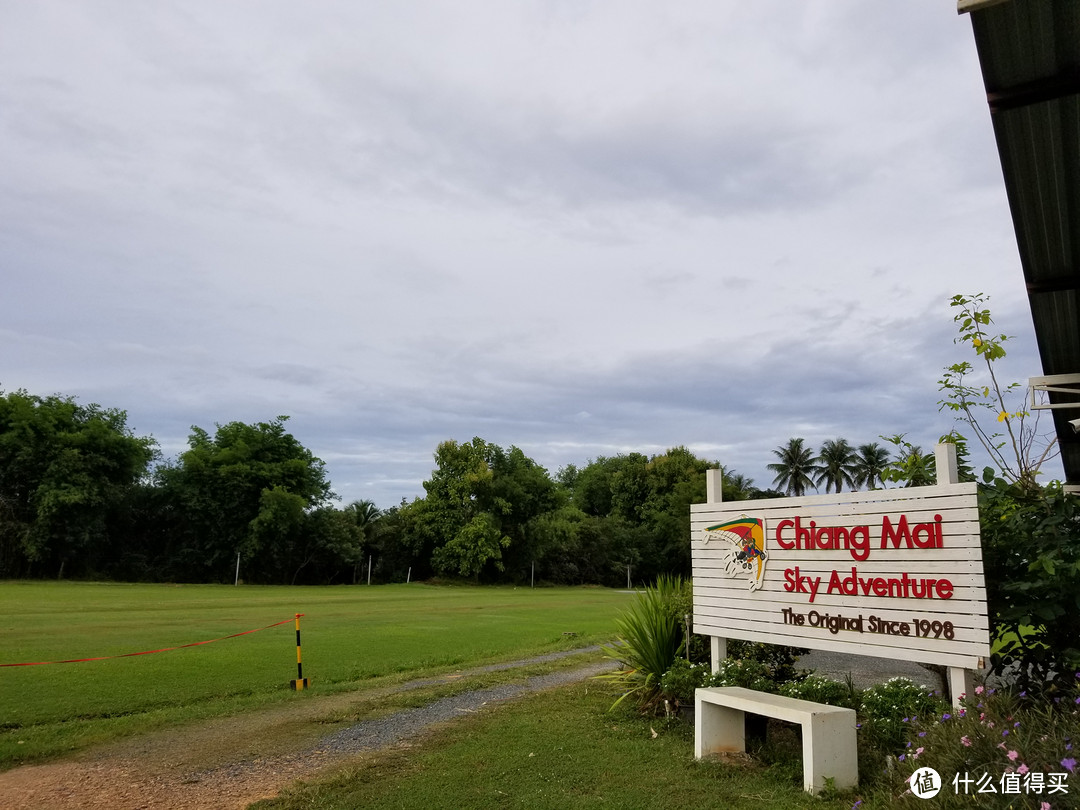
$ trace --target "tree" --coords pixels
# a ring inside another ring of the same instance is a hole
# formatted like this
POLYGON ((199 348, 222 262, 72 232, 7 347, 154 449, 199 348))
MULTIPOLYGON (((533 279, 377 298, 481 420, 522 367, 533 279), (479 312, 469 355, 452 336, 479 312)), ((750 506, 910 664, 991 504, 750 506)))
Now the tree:
POLYGON ((512 540, 501 531, 494 516, 486 511, 475 515, 444 545, 436 550, 432 558, 433 566, 440 571, 468 576, 478 577, 488 563, 493 563, 498 570, 504 570, 502 559, 503 550, 510 546, 512 540))
MULTIPOLYGON (((588 462, 585 467, 573 470, 571 494, 573 504, 586 514, 597 517, 606 516, 616 512, 628 520, 639 521, 648 491, 646 467, 649 459, 638 452, 610 457, 601 456, 588 462)), ((568 476, 564 474, 563 479, 568 480, 568 476)))
POLYGON ((706 471, 716 465, 698 457, 684 446, 677 446, 651 458, 647 466, 648 495, 642 511, 652 539, 651 546, 658 554, 653 575, 648 578, 663 574, 675 574, 689 577, 691 573, 690 534, 690 504, 704 502, 706 495, 706 471))
POLYGON ((814 459, 815 486, 819 487, 824 482, 826 494, 834 487, 836 493, 840 493, 845 484, 850 488, 855 489, 854 468, 856 460, 856 453, 846 439, 839 438, 834 440, 826 440, 823 444, 818 456, 814 459))
POLYGON ((373 536, 376 521, 380 518, 381 512, 372 501, 364 499, 353 501, 343 510, 351 519, 358 531, 359 543, 353 555, 353 585, 357 582, 359 567, 362 562, 364 554, 364 544, 373 536))
POLYGON ((731 501, 753 499, 769 496, 760 494, 763 491, 754 486, 753 480, 744 475, 722 465, 718 465, 721 472, 722 490, 722 501, 731 501))
POLYGON ((888 466, 890 459, 889 451, 876 442, 859 445, 852 463, 852 475, 855 488, 865 487, 868 491, 880 487, 884 488, 884 480, 883 475, 888 466))
POLYGON ((945 395, 939 403, 939 410, 948 409, 956 413, 959 420, 967 423, 1004 478, 1028 488, 1037 487, 1036 478, 1043 463, 1057 453, 1056 436, 1039 434, 1038 413, 1033 419, 1026 407, 1026 391, 1014 405, 1008 400, 1021 386, 1016 382, 1002 386, 997 377, 995 363, 1006 356, 1005 343, 1012 338, 1004 334, 991 335, 989 328, 993 323, 987 303, 988 297, 978 293, 970 296, 955 295, 949 304, 958 310, 954 317, 960 333, 953 342, 969 345, 985 368, 986 376, 981 384, 969 382, 975 370, 971 363, 964 361, 945 368, 938 387, 945 395), (980 421, 979 414, 987 412, 993 414, 995 427, 988 427, 980 421))
POLYGON ((158 451, 154 439, 134 436, 127 426, 125 411, 93 405, 81 406, 71 397, 37 397, 21 390, 0 397, 0 574, 9 576, 28 570, 31 564, 43 565, 62 576, 66 567, 91 572, 97 554, 104 552, 111 538, 112 519, 130 490, 145 476, 158 451))
POLYGON ((882 474, 882 480, 894 483, 899 483, 906 487, 930 486, 937 482, 936 471, 936 461, 934 453, 923 453, 920 447, 907 442, 904 438, 906 434, 900 434, 889 437, 881 437, 898 448, 897 458, 891 462, 882 474))
POLYGON ((353 516, 348 509, 337 509, 331 506, 322 506, 307 514, 297 554, 292 558, 294 562, 298 561, 292 580, 294 584, 301 580, 308 583, 333 583, 340 577, 348 576, 355 585, 357 568, 364 555, 364 535, 362 529, 358 527, 353 516))
POLYGON ((814 486, 813 476, 814 470, 814 457, 811 450, 804 446, 804 438, 791 438, 788 443, 772 451, 780 461, 766 465, 768 469, 776 473, 773 483, 783 488, 788 495, 803 496, 808 488, 814 486))
POLYGON ((436 570, 479 578, 487 567, 503 572, 508 560, 520 570, 537 553, 528 527, 533 518, 557 507, 560 501, 559 491, 545 469, 530 459, 518 448, 512 446, 506 450, 475 436, 468 444, 450 440, 440 443, 435 454, 436 468, 424 486, 427 496, 412 509, 412 542, 419 548, 432 547, 431 562, 436 570))
POLYGON ((246 580, 285 581, 302 561, 295 559, 298 533, 303 527, 302 515, 325 504, 332 496, 323 463, 285 429, 286 415, 272 421, 249 424, 234 422, 216 426, 214 437, 200 427, 192 427, 188 450, 181 454, 177 464, 162 468, 159 478, 178 514, 176 530, 182 534, 181 576, 228 580, 238 555, 249 563, 244 567, 246 580))

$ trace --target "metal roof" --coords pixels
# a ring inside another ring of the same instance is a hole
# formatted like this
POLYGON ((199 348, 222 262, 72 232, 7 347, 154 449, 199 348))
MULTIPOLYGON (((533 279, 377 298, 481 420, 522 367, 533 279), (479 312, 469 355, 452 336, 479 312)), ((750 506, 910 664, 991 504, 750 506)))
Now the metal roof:
MULTIPOLYGON (((959 0, 958 10, 970 15, 1015 231, 1044 375, 1080 374, 1080 0, 959 0)), ((1068 423, 1080 417, 1079 408, 1051 411, 1060 443, 1067 484, 1080 486, 1080 436, 1068 423)), ((1062 402, 1062 394, 1051 394, 1051 402, 1062 402)))

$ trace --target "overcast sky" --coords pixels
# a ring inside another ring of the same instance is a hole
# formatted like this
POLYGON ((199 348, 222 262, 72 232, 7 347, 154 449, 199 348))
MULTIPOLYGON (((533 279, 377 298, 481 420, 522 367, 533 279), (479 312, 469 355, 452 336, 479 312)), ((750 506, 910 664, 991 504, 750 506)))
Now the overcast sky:
POLYGON ((966 357, 953 343, 951 294, 985 291, 1001 329, 1015 336, 1008 368, 1016 380, 1040 373, 1014 237, 969 21, 950 0, 779 0, 683 2, 556 0, 425 2, 65 2, 0 0, 0 389, 63 394, 126 410, 133 431, 155 437, 167 457, 183 451, 191 427, 288 415, 290 432, 326 462, 333 487, 344 501, 367 497, 383 508, 420 494, 439 440, 477 437, 522 450, 550 470, 621 452, 655 453, 680 444, 769 486, 772 450, 797 435, 813 446, 840 435, 857 444, 900 432, 928 449, 953 423, 937 410, 939 370, 966 357))

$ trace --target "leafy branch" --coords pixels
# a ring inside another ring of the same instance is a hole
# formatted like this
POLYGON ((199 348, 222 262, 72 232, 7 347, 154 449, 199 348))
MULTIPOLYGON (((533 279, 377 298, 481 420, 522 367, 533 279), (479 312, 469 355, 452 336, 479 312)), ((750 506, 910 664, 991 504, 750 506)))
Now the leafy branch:
POLYGON ((958 324, 959 335, 953 342, 968 345, 985 365, 990 384, 978 385, 970 381, 975 369, 972 363, 965 361, 945 367, 938 389, 945 395, 939 402, 939 410, 949 409, 970 426, 976 438, 1006 479, 1033 488, 1041 465, 1057 452, 1056 437, 1040 436, 1038 432, 1038 413, 1033 417, 1024 404, 1027 399, 1026 389, 1022 394, 1019 407, 1012 408, 1009 403, 1021 385, 1015 382, 1002 387, 997 377, 994 363, 1006 356, 1005 344, 1012 338, 1004 334, 993 334, 987 295, 977 293, 970 296, 954 295, 949 305, 959 309, 953 320, 958 324), (985 411, 994 415, 989 427, 979 420, 981 415, 985 421, 985 411))

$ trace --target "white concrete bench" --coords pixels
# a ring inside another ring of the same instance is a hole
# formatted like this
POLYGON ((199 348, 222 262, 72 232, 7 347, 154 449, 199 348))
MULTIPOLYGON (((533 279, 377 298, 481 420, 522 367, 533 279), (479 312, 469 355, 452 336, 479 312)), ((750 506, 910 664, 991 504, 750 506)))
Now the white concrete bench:
POLYGON ((714 687, 696 689, 695 756, 699 759, 711 753, 745 751, 745 712, 801 724, 802 730, 804 789, 813 793, 822 789, 830 777, 837 790, 852 787, 858 784, 858 768, 856 738, 856 716, 854 710, 737 687, 714 687))

